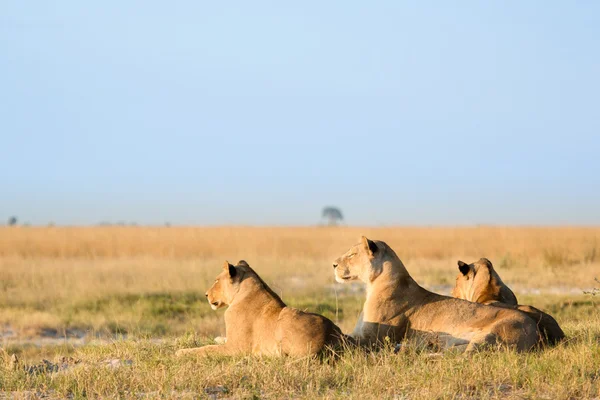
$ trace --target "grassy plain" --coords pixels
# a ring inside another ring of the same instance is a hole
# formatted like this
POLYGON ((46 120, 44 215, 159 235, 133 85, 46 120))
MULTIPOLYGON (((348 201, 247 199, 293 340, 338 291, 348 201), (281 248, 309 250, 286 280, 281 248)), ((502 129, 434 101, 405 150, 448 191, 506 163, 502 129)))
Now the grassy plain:
POLYGON ((0 368, 0 389, 12 397, 38 397, 229 398, 587 398, 600 397, 600 319, 597 297, 582 293, 598 285, 593 279, 600 276, 600 228, 564 227, 400 227, 396 228, 314 227, 283 228, 257 227, 97 227, 83 228, 49 227, 0 228, 0 330, 5 368, 0 368), (470 262, 482 257, 490 258, 505 282, 514 289, 521 303, 534 305, 554 315, 570 338, 566 344, 540 353, 516 354, 509 352, 483 353, 467 358, 452 353, 436 358, 415 351, 397 356, 385 351, 368 355, 354 350, 335 362, 243 357, 199 360, 174 358, 175 349, 207 343, 225 331, 221 312, 212 311, 203 297, 225 259, 234 262, 244 258, 289 305, 326 315, 347 331, 353 328, 365 294, 361 285, 346 286, 334 283, 331 262, 363 235, 385 241, 394 248, 416 280, 433 291, 448 293, 455 279, 457 259, 470 262), (60 372, 31 373, 26 367, 38 365, 45 358, 56 364, 65 355, 81 362, 60 372), (11 354, 17 354, 22 362, 16 369, 8 365, 11 354), (107 360, 127 360, 127 364, 107 365, 107 360))

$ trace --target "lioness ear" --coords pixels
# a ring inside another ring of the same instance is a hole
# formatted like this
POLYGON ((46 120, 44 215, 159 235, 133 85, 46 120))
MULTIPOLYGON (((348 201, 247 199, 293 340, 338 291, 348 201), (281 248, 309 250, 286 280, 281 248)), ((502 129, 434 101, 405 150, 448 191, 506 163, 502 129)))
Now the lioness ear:
POLYGON ((236 268, 232 265, 229 265, 229 272, 230 278, 232 278, 236 276, 237 272, 236 268))
POLYGON ((362 236, 361 239, 364 248, 367 253, 372 257, 373 257, 378 250, 378 248, 376 244, 375 243, 364 236, 362 236))
POLYGON ((230 277, 232 278, 235 276, 237 272, 234 266, 232 265, 227 261, 225 261, 223 265, 223 269, 227 271, 228 271, 230 277))
POLYGON ((469 265, 464 262, 460 260, 458 262, 458 266, 460 271, 463 275, 467 275, 470 269, 469 265))
POLYGON ((249 267, 249 264, 244 260, 240 260, 239 262, 238 260, 238 265, 243 266, 249 267))

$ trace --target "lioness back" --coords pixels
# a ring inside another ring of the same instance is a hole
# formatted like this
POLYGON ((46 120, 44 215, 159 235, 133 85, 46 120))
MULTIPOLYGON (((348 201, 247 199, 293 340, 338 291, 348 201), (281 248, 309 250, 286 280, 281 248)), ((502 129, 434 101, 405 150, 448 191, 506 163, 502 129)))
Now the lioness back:
POLYGON ((517 298, 509 287, 502 281, 491 263, 488 259, 483 258, 478 261, 471 264, 467 264, 458 260, 459 274, 457 275, 455 287, 452 292, 452 295, 457 298, 488 305, 517 310, 526 314, 536 322, 541 335, 542 344, 554 345, 564 339, 564 333, 555 319, 551 316, 532 306, 518 305, 517 298))
POLYGON ((340 349, 348 339, 332 321, 322 315, 304 312, 291 307, 287 307, 282 310, 279 320, 277 335, 277 340, 281 343, 282 351, 287 354, 296 355, 300 355, 311 354, 327 348, 334 349, 340 349))
POLYGON ((508 344, 518 350, 527 350, 533 348, 536 344, 538 335, 536 324, 531 318, 524 314, 508 308, 484 307, 479 304, 436 294, 434 302, 425 302, 421 305, 416 307, 411 316, 411 328, 420 331, 444 332, 448 335, 439 338, 447 340, 449 344, 455 345, 463 342, 467 343, 474 339, 482 340, 481 344, 494 346, 500 343, 508 344))

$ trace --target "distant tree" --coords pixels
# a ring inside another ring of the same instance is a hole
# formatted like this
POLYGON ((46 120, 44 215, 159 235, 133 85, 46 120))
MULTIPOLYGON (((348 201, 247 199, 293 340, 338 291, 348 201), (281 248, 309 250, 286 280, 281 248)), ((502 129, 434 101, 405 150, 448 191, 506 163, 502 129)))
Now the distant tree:
POLYGON ((322 214, 322 218, 326 219, 328 225, 333 226, 337 225, 343 220, 343 216, 341 211, 338 207, 328 206, 323 208, 322 214))
POLYGON ((11 216, 8 220, 8 224, 9 226, 13 226, 17 225, 17 223, 18 221, 16 216, 11 216))

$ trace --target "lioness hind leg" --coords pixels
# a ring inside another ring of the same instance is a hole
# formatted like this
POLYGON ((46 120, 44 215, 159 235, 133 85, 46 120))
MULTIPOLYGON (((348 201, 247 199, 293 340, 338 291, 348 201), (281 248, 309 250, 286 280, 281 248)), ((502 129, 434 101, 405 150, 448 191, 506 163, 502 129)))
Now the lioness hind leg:
POLYGON ((482 333, 473 337, 465 349, 465 353, 471 353, 469 352, 484 350, 496 347, 499 343, 499 339, 497 335, 493 333, 482 333))
POLYGON ((180 357, 188 355, 204 356, 213 355, 227 355, 231 354, 231 350, 225 345, 210 345, 196 348, 182 349, 179 350, 175 353, 177 357, 180 357))

